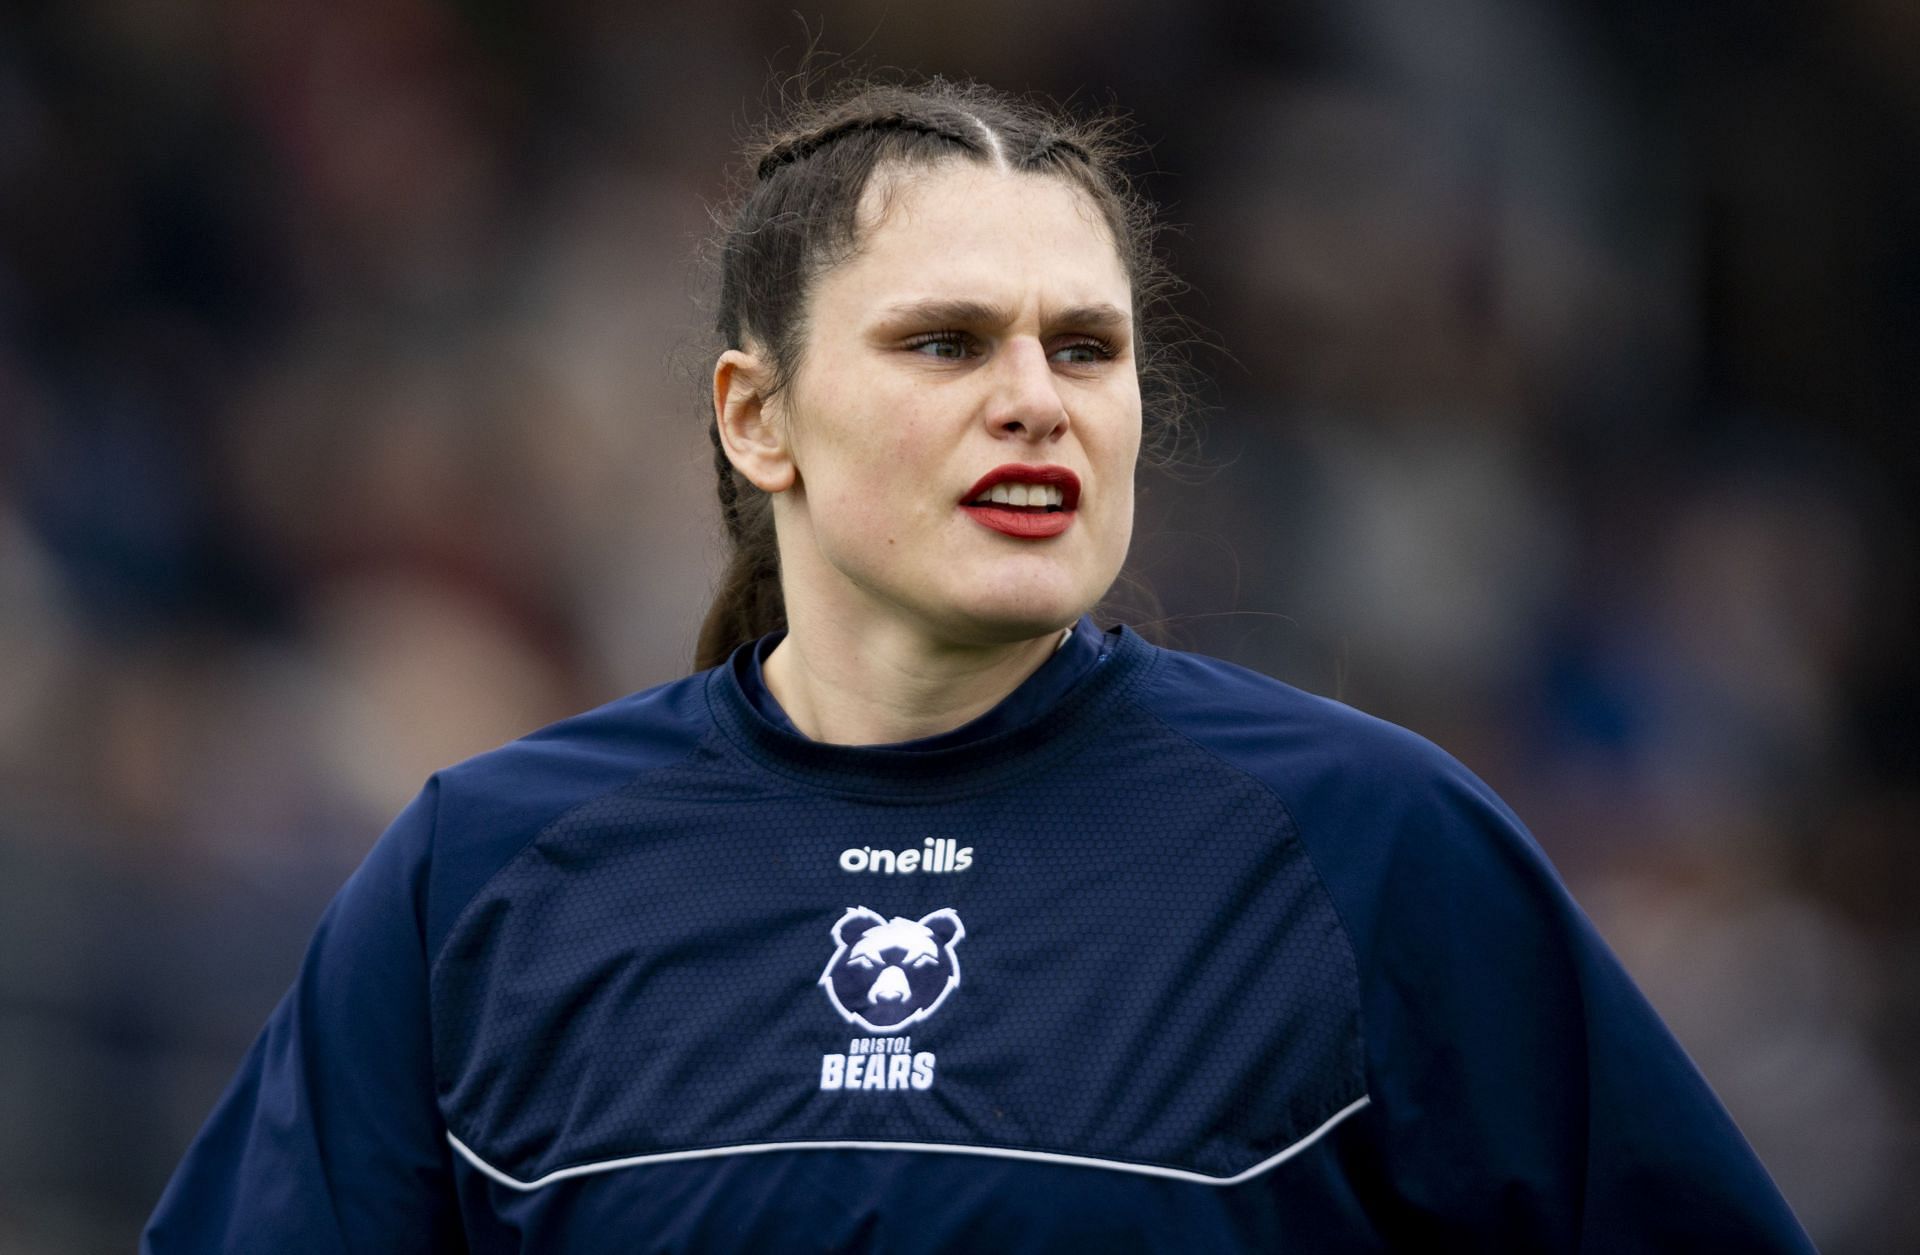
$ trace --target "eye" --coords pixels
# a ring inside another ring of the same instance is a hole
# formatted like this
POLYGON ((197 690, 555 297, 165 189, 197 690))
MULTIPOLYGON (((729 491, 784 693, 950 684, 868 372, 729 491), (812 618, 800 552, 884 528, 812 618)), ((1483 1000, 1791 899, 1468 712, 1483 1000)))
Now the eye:
POLYGON ((912 961, 911 966, 917 969, 937 965, 938 961, 938 957, 931 955, 920 955, 912 961))
POLYGON ((971 336, 958 331, 941 331, 926 333, 912 337, 906 342, 906 349, 920 355, 945 360, 962 360, 974 354, 976 346, 971 336))
POLYGON ((1093 365, 1113 358, 1117 354, 1112 343, 1096 338, 1089 337, 1070 342, 1055 349, 1049 355, 1051 360, 1057 363, 1069 365, 1093 365))
POLYGON ((849 960, 848 965, 854 967, 864 970, 871 970, 876 966, 875 961, 865 956, 855 956, 849 960))

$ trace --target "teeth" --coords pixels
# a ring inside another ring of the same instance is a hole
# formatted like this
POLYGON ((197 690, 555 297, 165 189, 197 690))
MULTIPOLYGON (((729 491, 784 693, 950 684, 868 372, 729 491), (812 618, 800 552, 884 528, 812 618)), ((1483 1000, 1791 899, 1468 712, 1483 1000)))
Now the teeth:
POLYGON ((994 503, 1013 506, 1040 507, 1061 507, 1064 503, 1064 492, 1060 486, 1051 484, 1023 484, 1004 482, 994 485, 984 499, 994 503))

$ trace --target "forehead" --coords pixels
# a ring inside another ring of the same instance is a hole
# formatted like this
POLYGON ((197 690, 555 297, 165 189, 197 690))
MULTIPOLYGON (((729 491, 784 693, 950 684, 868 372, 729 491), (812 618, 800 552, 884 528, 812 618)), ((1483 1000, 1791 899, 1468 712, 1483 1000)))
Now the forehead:
POLYGON ((951 161, 929 169, 878 171, 864 194, 859 213, 859 248, 851 259, 822 276, 815 294, 816 310, 840 318, 856 318, 870 309, 926 299, 976 300, 1012 308, 1052 308, 1102 304, 1130 308, 1130 286, 1109 228, 1086 193, 1054 175, 1007 172, 969 162, 951 161))

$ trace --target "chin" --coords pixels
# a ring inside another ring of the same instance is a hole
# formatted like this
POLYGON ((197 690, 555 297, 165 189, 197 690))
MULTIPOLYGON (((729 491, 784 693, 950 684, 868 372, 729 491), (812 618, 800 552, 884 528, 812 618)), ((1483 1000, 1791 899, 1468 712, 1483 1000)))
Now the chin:
POLYGON ((944 626, 955 639, 974 644, 1010 644, 1057 632, 1072 625, 1098 601, 1100 593, 1064 590, 1045 592, 1026 590, 1016 593, 954 598, 944 626))

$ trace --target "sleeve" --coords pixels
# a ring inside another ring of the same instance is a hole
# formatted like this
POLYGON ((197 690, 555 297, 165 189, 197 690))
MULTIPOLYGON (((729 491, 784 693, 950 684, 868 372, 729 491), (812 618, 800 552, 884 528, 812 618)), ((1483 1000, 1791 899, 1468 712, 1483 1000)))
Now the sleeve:
POLYGON ((438 785, 433 781, 397 819, 326 909, 295 979, 167 1186, 142 1238, 141 1255, 274 1250, 277 1255, 333 1255, 374 1250, 402 1255, 464 1251, 447 1141, 435 1099, 423 921, 438 785))
POLYGON ((1814 1247, 1723 1106, 1576 905, 1545 857, 1505 805, 1456 763, 1402 823, 1385 866, 1370 954, 1362 955, 1369 1077, 1388 1187, 1397 1199, 1401 1242, 1417 1249, 1631 1252, 1678 1251, 1809 1252, 1814 1247))

